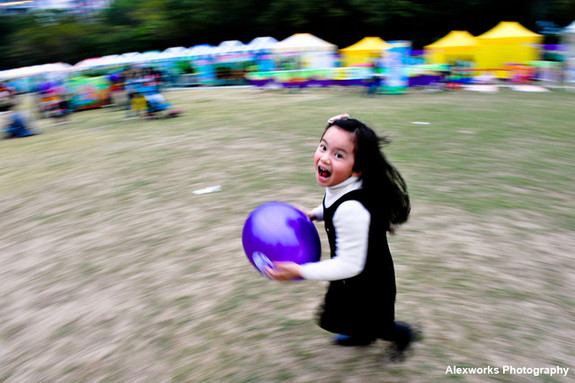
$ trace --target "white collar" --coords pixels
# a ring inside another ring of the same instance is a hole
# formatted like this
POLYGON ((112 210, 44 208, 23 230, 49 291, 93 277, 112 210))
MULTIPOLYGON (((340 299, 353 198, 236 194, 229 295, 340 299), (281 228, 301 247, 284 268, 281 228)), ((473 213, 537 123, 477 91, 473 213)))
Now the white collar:
POLYGON ((341 197, 347 193, 351 191, 361 189, 362 185, 362 181, 359 177, 351 176, 349 178, 342 182, 336 185, 327 187, 326 189, 325 202, 325 206, 328 207, 330 206, 341 197))

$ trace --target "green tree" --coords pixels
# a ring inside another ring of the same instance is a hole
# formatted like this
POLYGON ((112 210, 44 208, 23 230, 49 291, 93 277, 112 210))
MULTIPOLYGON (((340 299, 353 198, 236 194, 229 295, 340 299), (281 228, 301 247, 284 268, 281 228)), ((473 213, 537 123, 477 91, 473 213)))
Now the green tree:
POLYGON ((50 62, 65 62, 73 64, 85 58, 92 53, 98 54, 106 51, 107 47, 100 36, 105 36, 101 25, 80 22, 73 17, 69 16, 53 24, 43 25, 39 23, 37 19, 29 22, 13 34, 10 43, 7 48, 7 56, 14 62, 18 62, 20 66, 35 65, 50 62))

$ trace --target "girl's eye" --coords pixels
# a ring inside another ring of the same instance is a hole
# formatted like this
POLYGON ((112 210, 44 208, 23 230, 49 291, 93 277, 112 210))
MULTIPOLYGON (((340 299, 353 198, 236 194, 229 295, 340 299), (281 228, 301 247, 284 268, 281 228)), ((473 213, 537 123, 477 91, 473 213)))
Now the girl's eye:
POLYGON ((320 143, 319 149, 323 151, 326 151, 327 149, 325 145, 321 144, 320 143))
POLYGON ((344 156, 340 153, 335 153, 335 158, 340 159, 344 158, 342 157, 344 156))

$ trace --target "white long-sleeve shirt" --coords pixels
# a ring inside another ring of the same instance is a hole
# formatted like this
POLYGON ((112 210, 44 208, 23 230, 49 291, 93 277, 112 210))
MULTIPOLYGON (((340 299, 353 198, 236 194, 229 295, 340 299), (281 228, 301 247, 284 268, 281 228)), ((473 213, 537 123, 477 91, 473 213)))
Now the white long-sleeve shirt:
MULTIPOLYGON (((335 256, 327 260, 302 265, 300 271, 303 279, 322 281, 331 281, 349 278, 357 275, 363 271, 367 256, 370 219, 370 213, 360 202, 353 200, 342 202, 335 212, 333 218, 333 223, 336 233, 336 243, 335 256)), ((351 177, 336 186, 326 187, 325 204, 328 208, 341 197, 348 192, 362 188, 362 181, 356 177, 351 177)), ((323 219, 323 204, 313 209, 319 222, 323 219)))

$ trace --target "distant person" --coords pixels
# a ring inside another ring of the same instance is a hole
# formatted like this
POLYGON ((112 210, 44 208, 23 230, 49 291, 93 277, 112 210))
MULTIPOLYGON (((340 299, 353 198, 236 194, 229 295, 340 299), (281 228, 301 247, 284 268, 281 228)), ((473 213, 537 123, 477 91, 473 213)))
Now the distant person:
POLYGON ((380 148, 386 141, 376 135, 374 131, 363 123, 344 114, 330 119, 315 153, 314 160, 317 182, 327 190, 322 204, 307 214, 310 218, 324 221, 331 251, 331 259, 300 265, 290 262, 277 262, 267 272, 271 278, 279 280, 291 280, 297 278, 330 282, 323 305, 319 313, 319 326, 328 331, 338 334, 334 339, 335 344, 342 346, 367 346, 379 339, 393 342, 394 350, 393 357, 400 359, 419 334, 412 327, 395 321, 396 282, 393 262, 387 241, 386 233, 407 220, 410 212, 410 203, 405 182, 401 175, 386 159, 380 148))
POLYGON ((0 112, 10 110, 15 104, 15 99, 16 93, 15 89, 11 87, 6 83, 0 83, 0 112))
POLYGON ((32 128, 28 118, 25 116, 24 112, 16 111, 8 111, 8 122, 4 130, 4 138, 8 139, 11 138, 18 138, 32 136, 37 134, 32 128))
POLYGON ((134 90, 130 99, 130 108, 128 111, 128 118, 132 117, 141 118, 145 117, 147 114, 147 101, 144 95, 140 92, 134 90))
POLYGON ((376 72, 370 74, 369 78, 367 80, 367 96, 371 96, 375 95, 378 90, 380 86, 380 78, 376 72))

